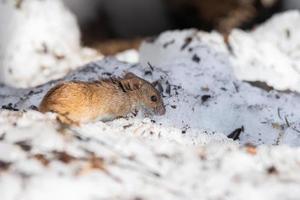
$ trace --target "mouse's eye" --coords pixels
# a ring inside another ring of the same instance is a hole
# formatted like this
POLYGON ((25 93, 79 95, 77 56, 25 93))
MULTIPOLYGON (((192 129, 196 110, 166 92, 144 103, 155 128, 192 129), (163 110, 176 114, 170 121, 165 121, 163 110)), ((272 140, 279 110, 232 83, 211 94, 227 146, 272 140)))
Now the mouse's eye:
POLYGON ((153 95, 152 97, 151 95, 151 101, 153 102, 157 102, 158 98, 157 100, 157 96, 153 95))

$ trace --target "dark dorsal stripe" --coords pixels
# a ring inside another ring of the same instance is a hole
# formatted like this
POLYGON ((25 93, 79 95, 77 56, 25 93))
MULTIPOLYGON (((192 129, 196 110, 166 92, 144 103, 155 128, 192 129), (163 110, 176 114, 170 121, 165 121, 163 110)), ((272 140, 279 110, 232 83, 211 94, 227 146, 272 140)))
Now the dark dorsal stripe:
POLYGON ((130 84, 130 80, 121 78, 119 77, 109 77, 111 78, 101 80, 99 81, 94 81, 94 83, 96 83, 100 85, 102 85, 102 83, 110 83, 117 87, 117 88, 121 90, 121 91, 126 93, 126 92, 135 90, 137 88, 132 88, 132 85, 130 84))
POLYGON ((126 93, 126 90, 120 80, 118 84, 118 85, 124 93, 125 91, 126 93))
POLYGON ((120 86, 124 89, 124 92, 132 91, 133 89, 131 87, 130 83, 126 82, 128 81, 121 80, 120 82, 120 86))
POLYGON ((134 89, 132 89, 130 84, 129 83, 125 83, 126 87, 126 89, 132 91, 134 89))

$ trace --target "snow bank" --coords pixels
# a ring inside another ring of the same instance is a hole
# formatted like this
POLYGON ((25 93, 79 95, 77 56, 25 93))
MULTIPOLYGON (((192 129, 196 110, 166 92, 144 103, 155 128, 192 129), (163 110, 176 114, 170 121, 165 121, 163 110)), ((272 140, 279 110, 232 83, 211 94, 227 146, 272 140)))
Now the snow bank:
POLYGON ((268 92, 250 85, 237 79, 234 74, 228 52, 221 36, 216 33, 210 34, 190 30, 184 31, 166 32, 153 41, 144 43, 141 48, 140 55, 140 59, 144 68, 148 68, 151 64, 156 71, 161 71, 160 77, 164 78, 165 101, 170 109, 167 112, 166 116, 160 119, 169 126, 195 128, 199 128, 207 130, 220 132, 228 135, 236 130, 243 130, 240 139, 241 144, 249 143, 256 144, 288 144, 294 146, 300 146, 300 115, 298 111, 300 108, 299 102, 300 96, 296 94, 287 94, 275 91, 268 92))
POLYGON ((55 115, 43 115, 34 111, 29 111, 25 113, 2 111, 0 115, 0 175, 0 192, 2 200, 21 199, 27 200, 50 199, 71 199, 75 200, 110 199, 235 199, 243 200, 250 199, 296 199, 300 194, 299 186, 300 180, 300 172, 299 168, 300 156, 300 150, 282 146, 272 147, 262 146, 256 149, 252 147, 240 147, 220 134, 208 135, 202 131, 193 137, 188 134, 182 134, 180 130, 172 128, 166 128, 161 125, 154 124, 150 120, 128 119, 121 119, 108 123, 99 122, 66 129, 58 125, 54 120, 55 115))
POLYGON ((300 43, 300 37, 299 33, 300 29, 300 15, 299 11, 291 11, 273 17, 273 18, 249 33, 239 30, 234 30, 230 36, 229 41, 232 48, 232 57, 231 55, 235 73, 239 79, 250 81, 262 81, 279 90, 290 90, 300 92, 300 51, 299 47, 300 43))
MULTIPOLYGON (((63 79, 52 81, 47 84, 38 87, 21 90, 15 90, 4 86, 0 86, 0 96, 2 96, 0 104, 4 108, 15 110, 19 110, 36 109, 42 98, 50 87, 52 87, 59 82, 67 80, 78 80, 91 81, 96 80, 113 75, 120 76, 127 71, 131 71, 144 78, 150 81, 159 81, 167 111, 166 115, 161 117, 153 116, 152 119, 166 127, 173 127, 179 129, 184 133, 194 133, 194 130, 206 130, 209 132, 218 132, 227 135, 235 131, 243 130, 240 137, 240 144, 251 143, 256 145, 263 144, 287 144, 293 146, 300 146, 300 115, 297 111, 300 106, 298 103, 300 98, 297 94, 287 94, 274 91, 267 92, 240 81, 235 78, 226 54, 217 52, 212 48, 203 44, 203 46, 197 50, 190 52, 178 53, 176 59, 172 59, 167 63, 161 65, 154 60, 149 62, 150 65, 143 66, 136 64, 126 64, 111 58, 106 59, 92 63, 71 73, 63 79)), ((182 44, 185 39, 192 32, 186 31, 177 34, 177 44, 182 44)), ((150 44, 146 44, 142 47, 141 54, 141 59, 144 63, 146 58, 143 53, 144 49, 155 47, 150 44)), ((162 51, 153 48, 153 52, 158 52, 161 59, 165 56, 162 51)), ((176 45, 172 48, 169 49, 176 49, 176 45)), ((164 53, 168 54, 167 48, 164 53)), ((197 47, 198 42, 194 42, 197 47)), ((190 44, 191 49, 193 44, 190 44)))
POLYGON ((43 1, 29 0, 23 0, 21 1, 0 1, 0 8, 0 81, 15 87, 25 87, 37 85, 63 76, 69 71, 96 57, 96 53, 92 50, 82 49, 80 45, 80 32, 75 17, 65 8, 60 0, 47 0, 43 1))

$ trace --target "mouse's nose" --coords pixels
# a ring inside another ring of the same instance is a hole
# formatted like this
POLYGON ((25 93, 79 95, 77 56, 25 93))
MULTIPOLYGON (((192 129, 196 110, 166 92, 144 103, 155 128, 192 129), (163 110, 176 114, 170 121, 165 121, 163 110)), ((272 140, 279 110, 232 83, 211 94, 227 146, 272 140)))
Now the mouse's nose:
POLYGON ((164 115, 166 111, 165 106, 163 105, 161 106, 160 106, 155 109, 155 113, 158 115, 164 115))

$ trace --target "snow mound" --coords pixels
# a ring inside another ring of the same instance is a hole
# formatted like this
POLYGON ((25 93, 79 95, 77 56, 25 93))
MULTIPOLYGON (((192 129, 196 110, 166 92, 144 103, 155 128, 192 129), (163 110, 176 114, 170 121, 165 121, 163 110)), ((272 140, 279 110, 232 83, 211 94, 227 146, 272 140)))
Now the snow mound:
POLYGON ((237 144, 217 134, 208 136, 204 133, 199 133, 194 138, 183 134, 178 130, 153 124, 150 120, 126 119, 121 119, 108 123, 99 122, 66 129, 57 123, 54 115, 46 115, 33 111, 22 113, 7 111, 1 111, 0 116, 0 193, 3 200, 21 199, 28 200, 38 200, 42 198, 46 200, 59 199, 87 200, 98 199, 213 199, 227 198, 244 200, 249 199, 294 199, 300 195, 299 185, 300 181, 300 172, 299 168, 300 156, 300 150, 282 146, 272 147, 262 146, 258 148, 250 147, 241 147, 237 144))
POLYGON ((97 54, 94 50, 86 49, 82 49, 80 45, 80 32, 75 17, 65 8, 60 0, 47 0, 43 1, 29 0, 23 0, 21 1, 0 1, 0 8, 0 81, 15 87, 26 87, 33 86, 44 83, 50 80, 62 77, 69 71, 91 60, 96 58, 97 54))
MULTIPOLYGON (((152 116, 152 119, 165 127, 173 127, 181 130, 183 134, 191 133, 196 135, 198 130, 205 130, 209 132, 213 132, 222 133, 226 135, 237 131, 241 133, 239 139, 241 144, 251 143, 256 145, 263 144, 287 144, 291 146, 300 146, 300 115, 297 111, 300 107, 299 103, 300 97, 296 94, 287 94, 274 91, 268 92, 252 86, 250 84, 239 81, 234 76, 228 58, 224 52, 219 53, 207 44, 201 43, 202 47, 197 50, 189 52, 178 53, 176 59, 171 59, 168 63, 152 65, 156 60, 147 62, 146 66, 135 64, 126 64, 112 58, 109 58, 91 63, 69 74, 63 79, 52 81, 48 83, 37 87, 26 89, 15 89, 4 86, 0 86, 0 97, 1 95, 0 107, 13 110, 19 110, 36 109, 45 93, 52 87, 61 81, 74 80, 92 81, 111 76, 121 76, 126 72, 130 71, 150 81, 158 81, 167 110, 166 115, 162 116, 152 116)), ((156 50, 157 46, 147 43, 143 45, 140 56, 143 62, 147 59, 143 51, 148 48, 154 48, 152 52, 160 52, 160 58, 164 57, 163 53, 168 54, 168 49, 164 52, 160 50, 156 50)), ((176 40, 178 44, 185 41, 190 32, 181 32, 181 38, 178 31, 176 40)), ((197 47, 199 42, 194 42, 197 47)), ((191 49, 194 44, 190 44, 191 49)))
POLYGON ((241 30, 235 30, 230 34, 229 41, 232 48, 232 60, 235 73, 238 78, 242 80, 253 81, 260 81, 264 82, 278 90, 290 90, 300 92, 300 51, 299 47, 300 43, 300 37, 299 33, 300 29, 300 11, 290 11, 285 13, 273 17, 273 18, 249 33, 241 30))
POLYGON ((258 144, 287 144, 293 146, 300 146, 300 115, 297 111, 300 107, 299 103, 300 97, 298 94, 289 94, 278 92, 273 90, 268 92, 250 85, 251 84, 238 80, 235 76, 229 54, 222 37, 216 33, 209 34, 192 30, 183 31, 167 32, 154 40, 143 44, 140 51, 140 58, 142 65, 146 68, 152 65, 156 70, 164 72, 161 76, 165 81, 165 101, 168 106, 167 114, 161 119, 163 123, 169 126, 195 128, 200 128, 205 130, 216 131, 228 135, 236 130, 243 132, 240 137, 240 142, 243 144, 247 143, 258 144))

